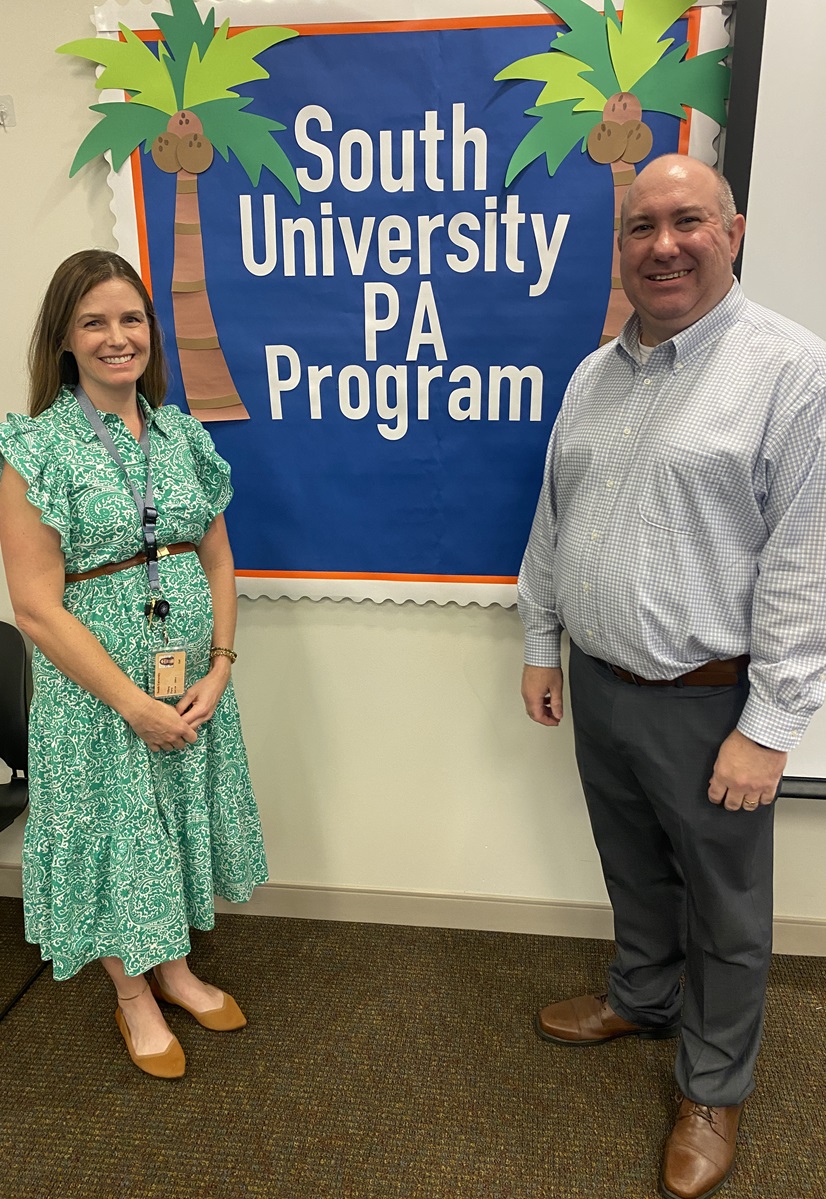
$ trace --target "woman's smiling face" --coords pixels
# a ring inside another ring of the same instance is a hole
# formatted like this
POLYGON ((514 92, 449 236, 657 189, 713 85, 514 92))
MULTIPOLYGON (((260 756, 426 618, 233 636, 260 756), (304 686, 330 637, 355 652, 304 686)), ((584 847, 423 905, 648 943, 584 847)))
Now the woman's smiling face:
POLYGON ((143 374, 149 361, 151 333, 150 323, 140 296, 134 287, 124 279, 113 278, 92 288, 81 300, 72 318, 66 339, 66 346, 75 357, 81 386, 95 403, 113 403, 117 406, 134 397, 137 381, 143 374))

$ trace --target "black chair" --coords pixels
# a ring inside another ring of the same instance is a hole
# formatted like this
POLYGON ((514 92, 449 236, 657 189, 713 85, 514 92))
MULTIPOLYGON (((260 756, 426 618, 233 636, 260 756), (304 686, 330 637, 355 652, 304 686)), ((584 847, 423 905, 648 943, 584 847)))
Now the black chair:
POLYGON ((6 784, 0 784, 0 830, 10 825, 25 808, 28 802, 28 715, 32 689, 30 664, 26 644, 19 630, 13 625, 0 621, 0 757, 12 771, 12 777, 6 784))

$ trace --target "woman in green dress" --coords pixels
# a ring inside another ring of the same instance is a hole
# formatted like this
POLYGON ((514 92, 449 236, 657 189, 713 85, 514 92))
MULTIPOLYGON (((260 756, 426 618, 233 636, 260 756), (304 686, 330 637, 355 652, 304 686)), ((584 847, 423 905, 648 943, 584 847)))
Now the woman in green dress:
POLYGON ((118 992, 116 1019, 134 1064, 155 1077, 179 1077, 185 1070, 184 1052, 165 1022, 157 1000, 181 1006, 205 1027, 228 1031, 247 1022, 232 997, 199 979, 188 969, 189 928, 210 929, 214 923, 214 894, 242 903, 267 876, 260 824, 250 783, 231 676, 236 615, 234 568, 222 512, 232 496, 228 468, 199 422, 163 402, 167 377, 160 332, 148 293, 134 269, 116 253, 83 250, 60 265, 43 300, 30 351, 30 416, 11 414, 0 428, 0 539, 15 618, 34 643, 35 692, 30 715, 30 805, 22 853, 26 938, 40 945, 58 980, 69 977, 99 958, 118 992))

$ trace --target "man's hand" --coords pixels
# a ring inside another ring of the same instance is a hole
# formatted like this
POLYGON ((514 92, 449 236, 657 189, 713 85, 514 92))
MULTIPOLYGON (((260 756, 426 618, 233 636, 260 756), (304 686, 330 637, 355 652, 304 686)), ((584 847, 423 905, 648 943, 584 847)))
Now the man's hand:
POLYGON ((767 805, 773 802, 787 759, 787 753, 758 745, 736 729, 722 743, 714 768, 707 794, 711 802, 717 804, 723 803, 726 809, 753 811, 761 805, 767 805))
POLYGON ((525 665, 523 669, 521 692, 527 714, 538 723, 549 726, 557 726, 563 717, 563 673, 561 668, 550 668, 525 665))

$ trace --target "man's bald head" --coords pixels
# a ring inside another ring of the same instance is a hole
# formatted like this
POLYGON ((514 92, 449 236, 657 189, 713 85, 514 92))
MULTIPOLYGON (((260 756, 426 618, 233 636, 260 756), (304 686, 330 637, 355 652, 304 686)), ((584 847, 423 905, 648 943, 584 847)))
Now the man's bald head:
POLYGON ((620 275, 625 293, 640 317, 643 343, 652 346, 677 334, 710 312, 732 288, 732 265, 738 253, 745 228, 744 218, 736 213, 730 187, 717 171, 696 159, 670 154, 653 161, 642 171, 627 192, 621 212, 620 246, 620 275))
POLYGON ((681 174, 683 178, 700 178, 704 175, 713 179, 722 226, 726 232, 730 232, 737 212, 734 196, 729 182, 720 172, 697 159, 677 154, 667 154, 655 159, 643 169, 629 188, 622 202, 619 241, 621 246, 628 214, 632 211, 636 191, 642 190, 639 185, 644 185, 660 178, 664 179, 674 173, 681 174))

